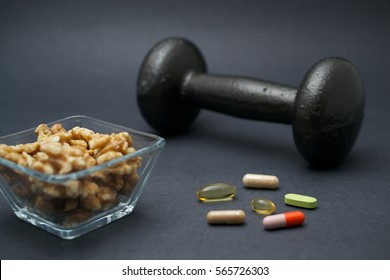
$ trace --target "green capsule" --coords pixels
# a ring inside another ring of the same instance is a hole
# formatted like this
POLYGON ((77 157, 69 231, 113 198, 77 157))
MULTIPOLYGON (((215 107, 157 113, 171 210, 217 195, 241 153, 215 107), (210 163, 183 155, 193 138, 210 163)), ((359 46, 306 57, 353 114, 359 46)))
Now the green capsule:
POLYGON ((258 213, 264 215, 269 215, 273 213, 276 209, 276 208, 273 202, 269 200, 261 198, 257 198, 251 201, 251 203, 252 209, 258 213))
POLYGON ((198 199, 205 202, 222 201, 230 200, 235 196, 236 192, 236 187, 233 185, 228 184, 224 183, 213 183, 215 184, 210 184, 202 187, 202 188, 197 191, 197 195, 198 199))

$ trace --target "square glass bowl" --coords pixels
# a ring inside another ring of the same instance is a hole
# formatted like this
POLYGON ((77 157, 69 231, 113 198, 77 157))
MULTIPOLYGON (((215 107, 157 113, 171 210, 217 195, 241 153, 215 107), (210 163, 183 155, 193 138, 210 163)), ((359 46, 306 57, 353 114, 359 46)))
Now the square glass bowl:
MULTIPOLYGON (((61 175, 50 175, 36 171, 0 157, 0 190, 12 208, 17 217, 64 239, 73 239, 118 219, 132 212, 165 143, 163 138, 85 116, 72 116, 67 118, 48 123, 48 127, 59 122, 67 131, 77 126, 92 130, 96 133, 106 134, 128 132, 132 139, 132 144, 136 151, 92 167, 75 172, 61 175), (120 172, 116 170, 123 166, 127 167, 120 172), (86 190, 92 190, 89 194, 86 190), (90 193, 95 194, 90 197, 90 193)), ((0 144, 15 145, 35 142, 37 138, 33 128, 0 138, 0 144)))

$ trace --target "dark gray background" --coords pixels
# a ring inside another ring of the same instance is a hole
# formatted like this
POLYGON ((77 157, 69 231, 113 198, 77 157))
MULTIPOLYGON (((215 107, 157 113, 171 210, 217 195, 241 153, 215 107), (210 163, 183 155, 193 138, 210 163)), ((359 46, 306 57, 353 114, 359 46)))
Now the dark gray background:
POLYGON ((359 69, 365 81, 366 93, 366 118, 359 138, 352 152, 341 167, 331 170, 313 170, 299 155, 293 142, 291 128, 285 125, 243 120, 203 110, 188 134, 167 139, 167 145, 133 214, 73 241, 65 241, 16 218, 4 199, 0 196, 0 259, 390 259, 390 135, 389 131, 390 9, 386 1, 145 1, 0 1, 0 135, 5 135, 68 116, 83 114, 144 131, 156 133, 143 119, 136 103, 136 76, 141 63, 148 50, 158 41, 169 36, 182 36, 195 42, 203 52, 208 64, 209 72, 258 77, 298 86, 308 68, 321 58, 328 56, 342 56, 352 61, 359 69), (303 227, 267 232, 261 225, 262 218, 250 210, 250 199, 261 196, 274 200, 278 212, 294 210, 283 203, 283 195, 289 191, 318 197, 319 205, 316 210, 304 210, 307 220, 303 227), (205 184, 222 181, 238 185, 238 195, 231 203, 203 204, 197 201, 196 190, 205 184), (245 209, 248 221, 242 226, 208 226, 205 216, 210 209, 245 209), (282 183, 277 191, 248 190, 242 187, 241 178, 247 172, 277 175, 282 183))

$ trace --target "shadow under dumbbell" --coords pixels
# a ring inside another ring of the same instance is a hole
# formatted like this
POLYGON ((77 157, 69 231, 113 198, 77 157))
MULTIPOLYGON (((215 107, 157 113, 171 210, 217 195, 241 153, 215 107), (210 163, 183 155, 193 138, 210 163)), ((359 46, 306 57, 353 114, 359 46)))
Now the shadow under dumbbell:
POLYGON ((209 151, 208 156, 212 157, 220 151, 230 154, 233 160, 239 158, 241 161, 246 159, 253 162, 258 157, 259 163, 270 162, 274 162, 283 166, 289 166, 293 165, 307 168, 307 170, 317 172, 324 172, 333 171, 342 172, 346 170, 360 170, 365 173, 367 160, 374 163, 376 159, 362 147, 359 148, 352 152, 350 156, 337 165, 322 167, 318 167, 310 165, 300 156, 294 147, 294 142, 291 132, 291 127, 282 124, 276 125, 272 123, 251 121, 244 121, 240 119, 209 111, 203 111, 192 127, 184 134, 172 136, 165 136, 169 143, 178 143, 177 141, 193 147, 195 153, 205 149, 209 151))
MULTIPOLYGON (((273 159, 291 164, 293 163, 306 165, 305 161, 299 155, 293 145, 293 140, 290 127, 283 125, 278 125, 267 123, 260 123, 253 121, 244 121, 240 119, 212 112, 202 112, 199 118, 194 124, 191 130, 186 133, 185 139, 194 144, 199 144, 206 147, 212 151, 213 147, 217 150, 221 150, 232 155, 232 159, 239 154, 243 157, 250 157, 247 159, 252 159, 257 156, 260 160, 269 159, 273 159)), ((172 136, 167 139, 173 139, 179 136, 172 136)))

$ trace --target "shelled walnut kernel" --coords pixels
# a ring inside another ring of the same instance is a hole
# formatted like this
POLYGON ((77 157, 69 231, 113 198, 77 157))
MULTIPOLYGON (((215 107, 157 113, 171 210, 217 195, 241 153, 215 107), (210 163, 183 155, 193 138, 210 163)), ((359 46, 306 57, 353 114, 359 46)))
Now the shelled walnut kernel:
MULTIPOLYGON (((61 218, 59 222, 67 226, 71 226, 85 220, 102 211, 118 204, 120 195, 129 197, 138 182, 139 178, 137 171, 141 164, 141 157, 135 157, 75 180, 71 180, 64 183, 48 183, 31 176, 27 178, 11 170, 3 174, 10 183, 18 196, 28 202, 31 206, 50 217, 54 214, 60 214, 61 218)), ((61 124, 55 124, 51 127, 41 123, 35 130, 37 137, 36 142, 11 146, 0 143, 0 157, 37 171, 47 174, 67 174, 83 170, 135 152, 131 136, 126 132, 107 134, 96 133, 90 129, 79 127, 75 127, 67 131, 61 124)))

